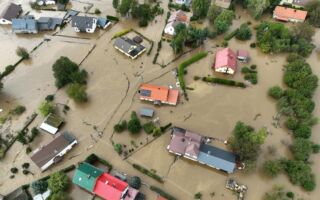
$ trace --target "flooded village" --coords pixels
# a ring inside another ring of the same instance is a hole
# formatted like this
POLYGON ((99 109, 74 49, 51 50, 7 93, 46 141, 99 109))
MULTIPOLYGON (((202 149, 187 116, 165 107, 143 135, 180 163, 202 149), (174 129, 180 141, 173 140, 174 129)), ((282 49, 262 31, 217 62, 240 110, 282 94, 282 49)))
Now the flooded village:
MULTIPOLYGON (((293 1, 280 1, 272 7, 277 11, 266 11, 256 19, 240 1, 209 1, 208 16, 196 16, 194 6, 187 0, 134 1, 138 5, 148 4, 156 14, 144 21, 131 10, 122 15, 121 4, 129 0, 86 0, 54 1, 0 0, 0 14, 12 3, 22 8, 9 24, 0 24, 0 68, 2 88, 0 92, 0 155, 0 199, 105 199, 109 200, 132 199, 230 200, 235 199, 261 200, 284 199, 318 200, 320 195, 319 158, 320 126, 315 122, 320 113, 319 101, 320 93, 318 88, 306 95, 312 107, 306 117, 294 117, 299 111, 286 112, 280 109, 281 99, 289 98, 290 89, 300 91, 299 84, 317 83, 317 79, 306 79, 292 86, 285 77, 289 54, 295 53, 292 59, 308 63, 312 69, 307 72, 320 77, 320 28, 313 24, 312 50, 304 56, 299 46, 294 50, 294 44, 285 50, 278 50, 288 43, 286 39, 278 43, 275 50, 263 51, 261 35, 272 29, 272 25, 260 26, 262 22, 279 23, 290 30, 305 20, 311 24, 312 16, 305 11, 308 6, 295 7, 293 1), (314 134, 300 137, 310 146, 309 153, 301 159, 294 153, 294 142, 300 138, 288 124, 288 118, 298 121, 308 118, 309 129, 298 132, 314 134), (39 27, 51 21, 60 23, 52 30, 39 30, 35 33, 14 33, 17 19, 34 23, 39 27), (238 132, 252 136, 255 140, 246 147, 237 142, 236 127, 240 127, 238 132), (218 18, 231 21, 226 30, 216 33, 218 27, 212 21, 218 18), (241 40, 237 32, 244 23, 251 29, 249 39, 241 40), (245 154, 261 140, 249 163, 245 154), (289 166, 291 161, 299 164, 294 170, 298 175, 292 175, 289 166), (279 98, 269 90, 275 86, 281 87, 279 98), (185 35, 187 38, 180 47, 178 37, 185 35), (274 167, 268 171, 266 161, 273 161, 274 167), (65 66, 78 66, 67 72, 62 71, 65 66), (17 49, 27 52, 28 58, 24 59, 17 49), (9 65, 14 65, 13 70, 6 74, 9 65), (311 173, 299 174, 304 168, 311 173), (191 32, 206 36, 187 35, 191 32), (58 73, 64 74, 59 83, 58 73), (55 71, 59 63, 64 67, 55 71), (298 182, 308 176, 304 183, 298 182), (61 176, 68 184, 64 186, 61 176), (83 92, 72 91, 72 87, 83 92), (120 3, 115 10, 115 2, 120 3)), ((199 2, 200 7, 208 1, 193 0, 192 4, 199 2)))

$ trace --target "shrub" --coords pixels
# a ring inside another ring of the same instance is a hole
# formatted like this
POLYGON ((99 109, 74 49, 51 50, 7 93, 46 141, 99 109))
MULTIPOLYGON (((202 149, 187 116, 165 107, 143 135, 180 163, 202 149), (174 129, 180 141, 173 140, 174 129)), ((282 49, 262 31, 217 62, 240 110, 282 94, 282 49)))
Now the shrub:
POLYGON ((51 196, 47 199, 50 200, 72 200, 72 198, 70 198, 66 192, 59 191, 56 193, 51 194, 51 196))
POLYGON ((30 166, 30 164, 28 163, 23 163, 22 166, 23 169, 28 169, 30 166))
POLYGON ((179 65, 178 73, 178 77, 180 84, 180 86, 185 93, 186 86, 184 80, 184 74, 185 68, 195 62, 196 62, 201 59, 207 56, 208 53, 206 52, 200 52, 189 59, 183 62, 179 65))
POLYGON ((97 7, 94 12, 97 16, 98 15, 102 13, 101 12, 97 7))
POLYGON ((251 39, 252 34, 251 30, 248 25, 248 24, 245 23, 241 25, 239 29, 237 29, 235 36, 237 39, 245 41, 243 40, 247 40, 251 39))
POLYGON ((142 127, 141 128, 141 124, 139 118, 137 116, 136 112, 133 111, 131 114, 131 118, 129 122, 128 123, 128 129, 130 133, 134 134, 139 133, 142 127))
POLYGON ((68 85, 67 89, 67 93, 70 98, 71 98, 76 102, 83 103, 81 102, 86 102, 88 99, 87 94, 85 88, 86 87, 77 83, 73 83, 69 85, 68 85))
POLYGON ((201 199, 202 198, 202 194, 199 192, 194 195, 194 199, 201 199))
POLYGON ((238 82, 236 82, 232 80, 218 78, 210 77, 203 77, 202 80, 206 82, 209 82, 219 84, 230 86, 232 86, 244 88, 246 87, 244 83, 238 82))
POLYGON ((294 199, 294 193, 292 192, 287 192, 286 195, 288 198, 294 199))
POLYGON ((128 33, 132 31, 132 29, 127 29, 122 31, 121 31, 115 34, 113 34, 115 35, 111 38, 114 39, 118 37, 120 37, 127 34, 128 33))
POLYGON ((256 48, 256 43, 251 43, 250 46, 252 48, 256 48))
POLYGON ((297 128, 298 129, 293 130, 294 136, 298 138, 309 138, 311 135, 311 128, 309 124, 304 123, 300 123, 297 128))
POLYGON ((48 183, 46 181, 39 179, 41 180, 36 181, 31 184, 31 188, 32 188, 35 195, 45 193, 43 192, 47 191, 48 187, 48 183))
POLYGON ((45 99, 45 100, 50 102, 54 100, 54 95, 47 95, 45 99))
POLYGON ((22 173, 25 175, 31 174, 30 173, 30 171, 26 169, 23 169, 22 173))
POLYGON ((11 114, 16 115, 20 115, 25 112, 26 108, 24 106, 18 105, 15 109, 11 111, 11 114))
POLYGON ((312 152, 312 142, 306 139, 302 138, 297 138, 295 139, 294 140, 292 147, 291 145, 291 150, 295 159, 297 160, 306 161, 308 160, 312 152))
POLYGON ((45 102, 42 102, 39 108, 39 111, 41 115, 45 117, 46 116, 50 114, 50 113, 54 113, 55 108, 54 107, 53 103, 47 101, 43 101, 45 102))
POLYGON ((88 163, 90 164, 93 164, 98 161, 98 157, 94 154, 91 154, 83 161, 88 163))
POLYGON ((312 147, 312 152, 315 153, 319 153, 320 151, 320 145, 318 144, 313 144, 312 147))
POLYGON ((48 180, 48 186, 50 190, 54 193, 56 193, 60 191, 66 191, 68 188, 70 184, 70 182, 68 178, 65 173, 59 172, 55 172, 57 173, 53 173, 48 180))
POLYGON ((2 78, 8 75, 13 71, 14 71, 15 67, 16 66, 11 65, 7 65, 9 66, 6 66, 5 70, 2 74, 1 72, 1 78, 2 78))
POLYGON ((153 131, 155 127, 154 123, 151 121, 143 125, 143 129, 147 134, 151 134, 153 131))
POLYGON ((234 37, 237 33, 238 29, 236 29, 236 30, 230 33, 223 38, 225 39, 223 40, 228 41, 234 37))
POLYGON ((120 133, 126 130, 127 128, 127 124, 126 120, 124 120, 120 123, 115 125, 114 127, 114 131, 118 133, 120 133))
POLYGON ((15 167, 14 167, 10 169, 11 173, 15 174, 18 173, 18 169, 15 167))
POLYGON ((250 68, 251 70, 255 70, 257 67, 257 65, 255 64, 251 65, 250 68))
POLYGON ((17 141, 18 141, 22 144, 24 145, 29 143, 28 142, 26 138, 26 133, 23 131, 19 131, 17 137, 16 136, 17 141))
POLYGON ((29 138, 29 142, 30 144, 39 133, 39 130, 35 127, 33 127, 31 131, 31 136, 29 138))
POLYGON ((20 57, 24 59, 29 59, 29 55, 28 51, 24 48, 22 47, 18 47, 16 51, 16 54, 20 57))
POLYGON ((176 200, 178 199, 174 197, 161 189, 155 186, 150 186, 150 190, 151 190, 157 193, 161 196, 169 200, 176 200))
POLYGON ((198 76, 194 76, 194 78, 192 78, 196 81, 202 78, 198 76))
POLYGON ((117 144, 114 145, 114 150, 119 154, 123 153, 122 152, 122 145, 117 143, 117 144))
POLYGON ((28 154, 32 152, 32 149, 29 145, 26 149, 26 154, 28 154))
POLYGON ((275 160, 274 161, 270 160, 265 162, 264 162, 263 166, 263 170, 264 174, 265 174, 270 177, 276 177, 283 169, 282 170, 282 165, 279 161, 275 160))
POLYGON ((136 176, 134 176, 130 178, 128 182, 129 186, 133 188, 138 190, 139 188, 140 190, 141 185, 141 181, 140 177, 136 176))
POLYGON ((283 95, 283 91, 279 86, 275 86, 271 88, 268 90, 268 95, 275 99, 280 99, 283 95))
POLYGON ((298 126, 299 125, 299 121, 295 118, 294 117, 290 117, 286 120, 285 124, 287 128, 291 130, 295 130, 298 126))
POLYGON ((115 21, 119 21, 119 18, 114 16, 107 15, 106 17, 108 20, 115 21))

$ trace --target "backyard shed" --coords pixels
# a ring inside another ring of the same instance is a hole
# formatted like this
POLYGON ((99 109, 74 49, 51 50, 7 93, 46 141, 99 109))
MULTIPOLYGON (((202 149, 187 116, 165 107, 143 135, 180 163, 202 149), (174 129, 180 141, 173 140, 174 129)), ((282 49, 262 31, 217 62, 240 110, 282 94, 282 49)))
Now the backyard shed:
POLYGON ((140 116, 145 117, 151 117, 152 118, 154 114, 154 110, 150 108, 141 108, 140 111, 140 116))
POLYGON ((60 116, 50 113, 45 119, 41 125, 40 124, 40 129, 44 130, 45 131, 52 134, 56 134, 58 131, 61 125, 63 124, 64 120, 60 116))

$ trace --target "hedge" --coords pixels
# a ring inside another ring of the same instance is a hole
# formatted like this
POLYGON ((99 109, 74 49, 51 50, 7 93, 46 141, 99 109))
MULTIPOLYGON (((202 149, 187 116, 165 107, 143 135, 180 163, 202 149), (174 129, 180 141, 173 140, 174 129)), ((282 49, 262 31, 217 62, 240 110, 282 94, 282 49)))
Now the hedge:
POLYGON ((230 33, 223 38, 225 39, 223 40, 228 41, 234 37, 238 31, 238 29, 236 29, 236 30, 230 33))
POLYGON ((195 62, 196 62, 201 59, 207 56, 208 53, 206 52, 200 52, 189 59, 183 62, 179 65, 178 74, 178 78, 180 83, 180 87, 181 87, 184 93, 187 93, 185 92, 186 88, 184 80, 184 71, 186 67, 195 62))
POLYGON ((211 77, 204 77, 201 79, 205 82, 208 82, 213 83, 225 85, 238 87, 245 88, 246 88, 246 85, 245 84, 241 82, 237 82, 232 80, 217 78, 211 77))
POLYGON ((133 30, 131 29, 127 29, 122 31, 121 31, 115 34, 112 38, 113 39, 118 38, 116 37, 120 37, 127 34, 133 30))
POLYGON ((117 21, 118 23, 119 19, 119 18, 114 16, 108 15, 105 17, 109 20, 113 21, 117 21))
POLYGON ((154 43, 155 42, 151 41, 151 45, 149 51, 148 49, 147 55, 150 55, 154 45, 154 43))
POLYGON ((161 183, 164 183, 164 179, 163 181, 162 177, 159 176, 153 172, 137 164, 132 164, 133 167, 142 173, 152 178, 161 183))
POLYGON ((169 200, 176 200, 178 199, 174 197, 161 189, 155 186, 150 186, 150 190, 151 190, 157 193, 161 196, 164 197, 169 200))
POLYGON ((91 154, 83 161, 93 165, 94 163, 99 161, 102 164, 108 167, 109 171, 111 171, 113 167, 113 165, 109 162, 108 161, 101 158, 95 154, 91 154))

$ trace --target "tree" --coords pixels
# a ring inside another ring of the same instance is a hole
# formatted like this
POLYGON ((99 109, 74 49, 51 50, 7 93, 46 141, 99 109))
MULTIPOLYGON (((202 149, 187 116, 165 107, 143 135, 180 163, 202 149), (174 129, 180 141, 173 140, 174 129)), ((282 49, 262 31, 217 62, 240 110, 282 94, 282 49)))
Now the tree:
POLYGON ((217 16, 221 13, 222 9, 213 3, 213 5, 212 3, 208 12, 208 16, 207 16, 209 20, 209 22, 213 24, 215 19, 216 19, 217 16))
POLYGON ((22 47, 18 47, 16 51, 16 54, 20 57, 24 59, 29 59, 29 55, 28 51, 24 48, 22 47))
POLYGON ((48 180, 48 186, 50 190, 54 193, 63 192, 61 191, 66 191, 68 188, 70 183, 69 179, 66 174, 65 174, 62 172, 55 172, 57 173, 53 173, 48 180))
POLYGON ((51 194, 48 199, 49 200, 71 200, 73 199, 69 197, 67 193, 60 191, 59 192, 51 194))
POLYGON ((54 106, 52 102, 44 101, 43 101, 40 106, 39 109, 40 114, 45 117, 51 113, 54 113, 54 106))
POLYGON ((76 102, 80 102, 78 103, 85 102, 88 100, 87 94, 85 88, 86 87, 77 83, 73 83, 73 84, 68 85, 67 89, 67 93, 69 97, 73 99, 76 102))
POLYGON ((125 15, 128 13, 131 7, 131 5, 134 0, 121 0, 121 2, 119 6, 118 7, 119 13, 124 16, 125 15))
POLYGON ((175 29, 175 35, 172 40, 170 45, 171 45, 174 51, 174 53, 181 53, 183 51, 184 45, 185 40, 187 36, 187 28, 185 24, 181 23, 177 25, 175 29))
POLYGON ((296 23, 292 28, 291 32, 294 39, 297 40, 301 38, 302 38, 309 42, 312 41, 312 37, 314 36, 315 32, 315 31, 314 27, 307 22, 304 22, 300 23, 296 23))
POLYGON ((246 125, 242 122, 237 122, 233 132, 233 136, 229 139, 229 145, 232 150, 239 156, 240 160, 244 162, 249 161, 255 161, 257 158, 260 152, 261 146, 264 142, 265 139, 267 135, 266 129, 264 128, 255 133, 254 129, 250 126, 246 125))
POLYGON ((317 27, 320 27, 320 1, 316 0, 314 0, 310 2, 305 6, 305 8, 308 12, 308 16, 309 16, 308 20, 310 23, 311 24, 317 27))
POLYGON ((85 79, 87 78, 87 73, 83 70, 84 71, 79 71, 79 69, 78 65, 70 60, 69 58, 65 57, 60 57, 54 64, 52 68, 54 73, 54 76, 56 80, 55 83, 57 87, 57 88, 61 88, 66 85, 70 83, 77 83, 82 84, 86 83, 85 79))
POLYGON ((129 186, 133 188, 138 190, 139 188, 140 190, 141 185, 141 181, 140 177, 136 176, 134 176, 130 178, 128 182, 129 186))
POLYGON ((128 129, 130 133, 134 134, 139 133, 142 127, 140 121, 137 116, 136 114, 137 113, 133 111, 131 114, 131 118, 129 122, 128 123, 128 129))
POLYGON ((308 160, 312 152, 312 148, 313 144, 312 142, 306 139, 302 138, 297 138, 295 139, 294 140, 292 147, 291 145, 291 150, 295 159, 297 160, 306 161, 308 160))
POLYGON ((268 7, 270 4, 269 0, 248 0, 248 8, 251 15, 256 19, 260 18, 263 13, 268 7))
POLYGON ((282 164, 277 160, 269 160, 263 163, 263 170, 264 174, 265 174, 270 177, 276 177, 283 169, 282 164))
POLYGON ((115 125, 114 126, 114 130, 116 133, 120 133, 127 129, 127 122, 128 121, 124 120, 122 122, 115 125))
POLYGON ((268 90, 268 95, 275 99, 280 99, 283 95, 283 91, 279 86, 275 86, 271 88, 268 90))
POLYGON ((119 5, 119 0, 113 0, 112 2, 113 8, 117 10, 119 5))
POLYGON ((240 40, 249 40, 251 38, 252 34, 251 30, 248 25, 249 24, 245 23, 241 25, 239 29, 237 29, 235 37, 240 40))
POLYGON ((31 188, 33 189, 34 194, 41 194, 45 192, 46 190, 47 192, 48 184, 46 181, 39 179, 41 180, 36 181, 31 184, 31 188))
POLYGON ((214 21, 214 27, 218 34, 220 34, 226 32, 231 24, 234 17, 234 12, 230 10, 223 10, 216 18, 214 21))
POLYGON ((122 145, 117 143, 115 144, 114 145, 114 150, 119 154, 123 153, 122 152, 122 145))
POLYGON ((193 0, 192 3, 192 7, 193 15, 199 18, 204 18, 206 17, 210 6, 211 0, 193 0))

